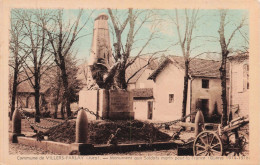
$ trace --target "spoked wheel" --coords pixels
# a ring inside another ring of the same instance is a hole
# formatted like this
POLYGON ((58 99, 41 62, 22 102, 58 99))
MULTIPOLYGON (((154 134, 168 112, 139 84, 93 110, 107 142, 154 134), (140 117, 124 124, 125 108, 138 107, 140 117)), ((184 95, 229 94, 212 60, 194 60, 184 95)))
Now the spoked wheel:
POLYGON ((194 156, 222 156, 223 154, 223 144, 219 136, 216 132, 210 131, 203 131, 197 136, 194 142, 193 149, 194 156))
POLYGON ((229 155, 233 154, 235 156, 244 156, 249 155, 249 137, 245 132, 239 131, 238 130, 237 135, 238 136, 236 139, 236 134, 235 132, 231 132, 229 135, 229 143, 228 152, 225 154, 229 155))

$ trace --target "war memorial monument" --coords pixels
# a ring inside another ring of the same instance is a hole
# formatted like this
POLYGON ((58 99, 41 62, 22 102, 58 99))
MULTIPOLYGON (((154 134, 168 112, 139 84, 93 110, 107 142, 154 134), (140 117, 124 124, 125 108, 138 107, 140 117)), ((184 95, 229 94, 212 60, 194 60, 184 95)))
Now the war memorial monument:
POLYGON ((109 33, 108 18, 107 14, 100 14, 95 20, 93 32, 92 46, 91 47, 90 58, 88 64, 87 83, 85 87, 79 93, 79 107, 87 108, 92 111, 93 111, 103 118, 115 120, 128 119, 134 119, 133 104, 133 100, 132 93, 128 91, 120 89, 112 89, 106 84, 112 83, 106 80, 108 72, 115 68, 115 65, 113 61, 112 51, 111 46, 109 33))

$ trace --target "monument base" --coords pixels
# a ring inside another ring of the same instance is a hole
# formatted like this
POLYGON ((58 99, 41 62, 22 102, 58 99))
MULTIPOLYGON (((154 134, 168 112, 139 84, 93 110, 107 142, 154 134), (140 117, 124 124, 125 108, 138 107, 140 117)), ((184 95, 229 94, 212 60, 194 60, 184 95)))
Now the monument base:
POLYGON ((11 139, 12 143, 18 143, 17 137, 20 136, 26 136, 24 134, 18 133, 19 134, 16 133, 12 133, 11 135, 11 139))
MULTIPOLYGON (((123 90, 108 90, 101 89, 97 90, 83 90, 79 92, 79 107, 87 108, 103 118, 113 120, 130 120, 134 119, 133 104, 133 96, 131 92, 123 90)), ((88 115, 88 118, 92 116, 92 119, 99 119, 92 115, 88 115)))
POLYGON ((118 89, 119 90, 109 90, 109 109, 108 113, 109 119, 114 120, 127 120, 134 119, 133 104, 133 97, 132 92, 127 91, 118 89))
POLYGON ((72 143, 71 146, 71 153, 70 151, 69 155, 79 155, 77 154, 84 155, 88 155, 92 153, 94 148, 93 144, 79 143, 72 143))
POLYGON ((134 112, 109 112, 109 119, 114 120, 133 120, 134 118, 134 112))

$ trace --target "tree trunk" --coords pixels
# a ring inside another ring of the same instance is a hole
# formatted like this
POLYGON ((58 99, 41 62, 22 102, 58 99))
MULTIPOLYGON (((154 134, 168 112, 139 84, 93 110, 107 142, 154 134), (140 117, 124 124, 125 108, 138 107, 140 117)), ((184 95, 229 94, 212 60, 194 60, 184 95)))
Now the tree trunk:
POLYGON ((115 77, 116 86, 121 89, 126 89, 127 87, 127 86, 125 78, 125 70, 124 65, 120 64, 119 66, 116 74, 115 77))
POLYGON ((219 40, 220 42, 222 58, 221 66, 219 70, 220 70, 221 85, 222 89, 221 100, 222 98, 222 113, 221 124, 222 126, 226 126, 227 124, 227 104, 226 87, 226 65, 227 57, 229 53, 229 52, 227 49, 228 45, 226 44, 225 33, 225 23, 226 13, 225 11, 221 13, 220 22, 219 32, 220 40, 219 40))
MULTIPOLYGON (((35 122, 40 122, 40 101, 39 103, 40 97, 40 85, 38 79, 39 81, 39 75, 36 73, 35 74, 35 87, 34 85, 35 93, 35 111, 36 109, 35 118, 35 122)), ((38 71, 34 71, 36 72, 38 71)))
POLYGON ((18 78, 18 74, 16 70, 17 70, 15 67, 14 74, 13 86, 12 95, 11 110, 10 116, 10 120, 12 120, 12 116, 15 109, 16 94, 18 84, 17 80, 18 78))
MULTIPOLYGON (((188 84, 188 75, 189 61, 187 60, 185 60, 185 68, 184 83, 183 96, 182 111, 182 117, 185 117, 186 115, 187 100, 188 84)), ((182 119, 182 122, 185 122, 185 119, 182 119)))
POLYGON ((41 104, 39 104, 40 94, 39 87, 36 86, 35 89, 35 107, 36 111, 35 118, 35 122, 40 122, 40 109, 39 105, 41 104))
POLYGON ((55 106, 54 119, 57 119, 58 106, 58 104, 55 100, 55 106))
POLYGON ((62 74, 62 78, 64 90, 63 101, 65 101, 65 105, 67 113, 67 117, 70 117, 71 116, 70 101, 70 97, 68 82, 68 77, 66 71, 65 60, 63 59, 61 60, 61 64, 60 66, 62 74))
POLYGON ((221 122, 222 126, 226 126, 227 124, 227 104, 226 87, 226 64, 228 52, 224 52, 224 54, 222 51, 222 61, 220 69, 220 74, 221 82, 222 92, 221 96, 222 102, 222 115, 221 122))
POLYGON ((64 100, 62 100, 61 107, 60 112, 61 110, 61 115, 62 119, 65 119, 64 112, 64 104, 65 104, 64 100))
POLYGON ((54 101, 55 107, 54 117, 56 120, 57 116, 58 109, 59 101, 59 91, 60 87, 59 87, 56 94, 55 103, 54 101))
POLYGON ((60 94, 60 90, 61 86, 60 88, 61 85, 59 81, 58 85, 58 89, 56 91, 56 96, 54 97, 56 97, 54 102, 55 106, 54 118, 56 119, 57 117, 58 109, 60 94))

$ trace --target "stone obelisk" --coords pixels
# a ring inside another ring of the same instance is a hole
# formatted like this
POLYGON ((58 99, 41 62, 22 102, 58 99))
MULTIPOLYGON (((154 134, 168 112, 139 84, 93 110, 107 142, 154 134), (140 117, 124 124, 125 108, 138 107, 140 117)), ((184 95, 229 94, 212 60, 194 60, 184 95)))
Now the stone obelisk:
POLYGON ((113 63, 112 56, 112 52, 109 33, 108 19, 108 15, 102 13, 95 19, 93 33, 92 44, 90 52, 90 58, 88 62, 88 74, 87 72, 88 80, 88 86, 96 82, 93 79, 90 67, 94 64, 103 62, 101 63, 106 66, 108 70, 109 70, 113 63))

